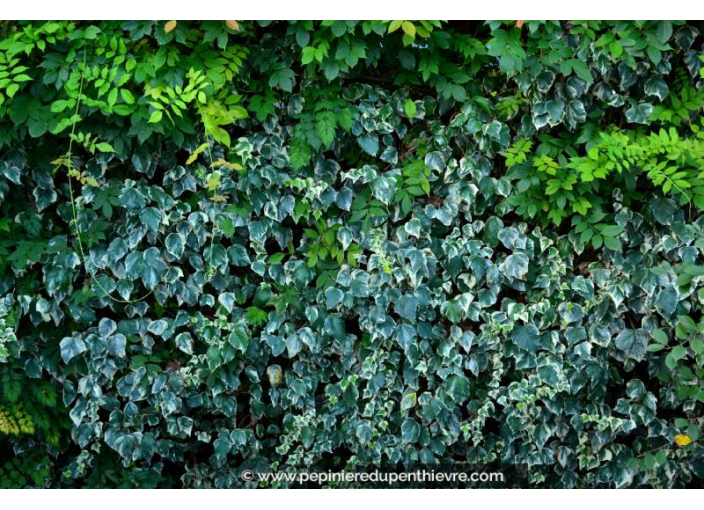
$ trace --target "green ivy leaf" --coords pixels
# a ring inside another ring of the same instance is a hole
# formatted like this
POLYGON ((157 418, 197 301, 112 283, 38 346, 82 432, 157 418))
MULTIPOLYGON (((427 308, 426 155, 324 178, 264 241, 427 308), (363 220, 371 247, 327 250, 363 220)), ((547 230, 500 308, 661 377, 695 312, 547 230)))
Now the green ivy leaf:
POLYGON ((539 340, 540 336, 537 327, 531 324, 523 326, 518 326, 514 327, 511 333, 511 339, 518 347, 531 353, 535 354, 539 346, 539 340))
POLYGON ((406 418, 403 422, 401 428, 401 436, 402 442, 407 443, 415 443, 419 440, 420 434, 420 426, 417 422, 410 418, 406 418))
POLYGON ((193 348, 194 344, 192 336, 188 332, 184 332, 178 334, 175 339, 175 343, 177 348, 183 352, 190 355, 194 354, 193 348))
POLYGON ((85 343, 80 337, 72 336, 63 339, 60 343, 60 347, 61 357, 65 363, 67 363, 87 350, 87 347, 85 343))
POLYGON ((163 216, 161 212, 157 208, 153 207, 147 207, 140 213, 140 217, 142 224, 146 226, 150 231, 155 232, 159 230, 159 226, 162 220, 163 216))
POLYGON ((378 152, 379 148, 379 144, 378 140, 376 136, 368 135, 361 135, 357 140, 360 147, 368 154, 372 156, 376 156, 378 152))
POLYGON ((627 356, 636 360, 641 360, 644 358, 648 341, 648 332, 642 329, 625 329, 619 333, 615 340, 615 347, 624 352, 627 356))

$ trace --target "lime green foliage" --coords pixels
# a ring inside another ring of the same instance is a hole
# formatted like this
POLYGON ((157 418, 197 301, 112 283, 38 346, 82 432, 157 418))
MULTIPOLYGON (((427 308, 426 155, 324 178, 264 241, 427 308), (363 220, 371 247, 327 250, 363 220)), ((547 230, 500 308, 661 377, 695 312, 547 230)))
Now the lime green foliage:
POLYGON ((65 415, 65 410, 61 404, 59 393, 53 385, 47 381, 28 379, 20 370, 12 368, 8 365, 0 365, 0 387, 2 391, 0 395, 0 435, 14 436, 39 434, 43 440, 57 447, 67 425, 65 415))
POLYGON ((31 77, 24 72, 28 69, 26 66, 18 65, 21 59, 15 58, 9 53, 0 53, 0 76, 3 76, 0 80, 0 107, 7 97, 9 99, 13 98, 23 84, 30 81, 31 77))
POLYGON ((557 226, 571 214, 585 216, 595 207, 602 218, 601 203, 615 185, 626 185, 627 189, 643 188, 636 183, 644 180, 661 191, 665 195, 673 195, 681 205, 690 204, 704 210, 704 136, 699 125, 691 124, 692 135, 682 139, 674 126, 654 132, 608 130, 586 144, 586 156, 577 156, 574 148, 540 145, 536 154, 531 154, 531 143, 521 139, 504 153, 510 178, 518 179, 517 188, 520 193, 513 199, 519 212, 530 218, 536 217, 539 212, 557 226))
POLYGON ((660 187, 664 195, 673 192, 682 205, 691 201, 698 207, 704 210, 704 133, 700 133, 699 126, 693 125, 694 137, 682 140, 674 128, 646 135, 635 133, 610 132, 601 134, 601 140, 589 149, 586 157, 571 158, 567 166, 575 170, 583 182, 590 182, 600 179, 613 178, 612 173, 626 173, 637 178, 639 173, 643 173, 654 185, 660 187))
POLYGON ((0 410, 0 433, 7 435, 17 436, 21 434, 34 434, 35 430, 33 421, 30 415, 26 414, 21 404, 16 404, 12 406, 3 406, 0 410))
POLYGON ((208 133, 227 145, 230 135, 218 129, 221 125, 246 116, 246 111, 238 103, 238 96, 232 89, 232 79, 240 72, 247 54, 247 48, 227 44, 232 30, 223 22, 212 21, 187 30, 181 27, 168 34, 156 22, 117 24, 87 25, 75 22, 32 24, 24 24, 14 27, 0 45, 0 66, 6 66, 11 77, 0 80, 0 93, 11 97, 32 78, 32 73, 26 74, 18 63, 34 59, 44 60, 42 85, 55 88, 43 99, 50 102, 46 109, 36 100, 0 101, 0 119, 11 119, 20 131, 4 130, 0 133, 0 147, 28 131, 33 138, 48 132, 59 134, 84 119, 85 113, 75 111, 79 99, 92 112, 108 117, 130 121, 124 132, 109 142, 121 153, 129 136, 136 136, 143 142, 155 133, 169 135, 181 145, 186 135, 203 129, 204 123, 208 133), (174 41, 174 46, 163 45, 155 52, 141 37, 153 31, 161 32, 158 37, 162 43, 174 41), (47 45, 64 44, 62 53, 47 53, 47 45))

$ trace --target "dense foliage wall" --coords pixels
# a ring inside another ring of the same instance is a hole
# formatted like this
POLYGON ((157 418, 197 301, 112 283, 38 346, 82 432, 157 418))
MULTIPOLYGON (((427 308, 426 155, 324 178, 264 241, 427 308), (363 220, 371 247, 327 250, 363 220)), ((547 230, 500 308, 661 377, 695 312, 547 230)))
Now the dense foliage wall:
POLYGON ((2 22, 0 49, 0 485, 19 487, 240 487, 240 470, 333 470, 467 462, 486 471, 513 464, 524 471, 508 485, 559 487, 701 487, 704 470, 700 433, 704 420, 704 157, 701 23, 569 21, 423 22, 198 22, 2 22))

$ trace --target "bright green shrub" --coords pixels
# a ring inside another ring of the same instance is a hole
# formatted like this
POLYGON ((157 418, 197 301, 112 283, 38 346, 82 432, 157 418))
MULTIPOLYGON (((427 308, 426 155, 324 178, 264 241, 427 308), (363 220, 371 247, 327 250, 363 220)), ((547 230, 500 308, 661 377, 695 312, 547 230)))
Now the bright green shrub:
POLYGON ((442 464, 511 472, 506 485, 552 487, 702 487, 704 460, 700 439, 704 401, 704 238, 702 144, 702 25, 697 22, 486 22, 393 21, 201 22, 4 22, 0 54, 0 453, 10 486, 93 487, 242 487, 241 470, 332 471, 442 464))

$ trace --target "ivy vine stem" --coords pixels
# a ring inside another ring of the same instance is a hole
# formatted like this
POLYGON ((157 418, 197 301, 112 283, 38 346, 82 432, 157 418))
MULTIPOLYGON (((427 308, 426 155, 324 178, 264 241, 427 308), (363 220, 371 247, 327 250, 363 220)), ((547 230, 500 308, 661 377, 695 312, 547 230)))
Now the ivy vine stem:
POLYGON ((86 255, 82 240, 78 218, 78 214, 76 201, 72 183, 73 173, 72 153, 75 131, 79 115, 83 90, 87 60, 87 50, 84 45, 83 52, 83 58, 79 88, 74 115, 72 121, 68 151, 65 157, 64 165, 66 166, 67 170, 70 200, 72 209, 73 222, 81 261, 86 272, 91 275, 92 279, 108 298, 115 302, 126 304, 133 304, 148 298, 153 292, 153 290, 136 299, 130 300, 122 300, 111 295, 109 291, 105 288, 97 277, 96 273, 90 269, 86 261, 86 255))

